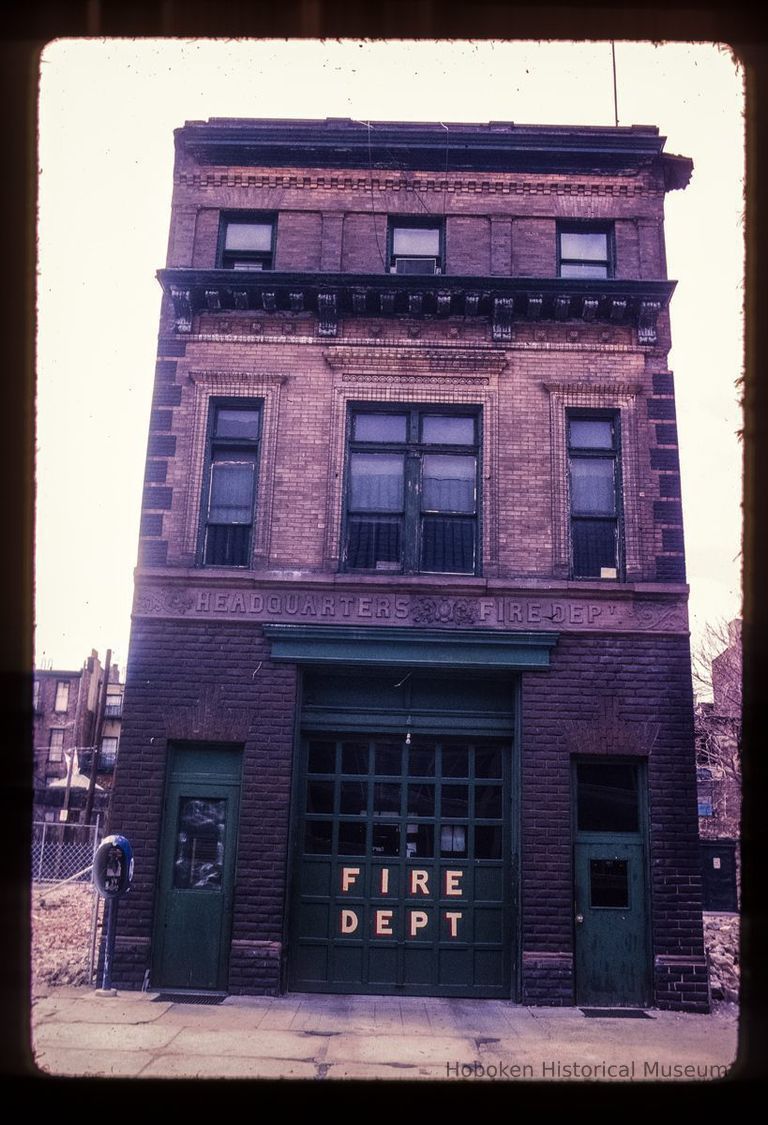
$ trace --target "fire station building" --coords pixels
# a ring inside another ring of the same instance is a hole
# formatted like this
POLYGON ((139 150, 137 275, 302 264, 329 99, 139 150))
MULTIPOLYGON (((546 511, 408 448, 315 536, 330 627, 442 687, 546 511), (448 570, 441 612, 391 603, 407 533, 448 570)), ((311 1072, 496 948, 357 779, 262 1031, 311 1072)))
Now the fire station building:
POLYGON ((132 840, 135 884, 120 910, 114 977, 119 986, 269 994, 283 991, 503 998, 529 1004, 582 1004, 706 1010, 687 601, 668 308, 675 283, 666 279, 663 216, 665 192, 687 186, 692 162, 666 153, 657 128, 215 119, 178 129, 168 263, 158 274, 163 296, 122 732, 110 827, 132 840))

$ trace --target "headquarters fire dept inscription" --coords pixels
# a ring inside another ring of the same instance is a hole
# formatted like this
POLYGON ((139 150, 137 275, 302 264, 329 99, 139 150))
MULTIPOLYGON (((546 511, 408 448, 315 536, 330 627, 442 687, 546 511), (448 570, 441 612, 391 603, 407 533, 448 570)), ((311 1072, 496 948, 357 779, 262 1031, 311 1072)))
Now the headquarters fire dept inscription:
POLYGON ((172 587, 138 586, 134 604, 134 615, 202 619, 359 625, 367 624, 499 628, 526 628, 586 631, 687 631, 686 607, 644 594, 630 593, 627 597, 585 596, 540 597, 503 595, 483 596, 431 596, 383 593, 319 592, 300 587, 296 591, 210 588, 176 590, 172 587))

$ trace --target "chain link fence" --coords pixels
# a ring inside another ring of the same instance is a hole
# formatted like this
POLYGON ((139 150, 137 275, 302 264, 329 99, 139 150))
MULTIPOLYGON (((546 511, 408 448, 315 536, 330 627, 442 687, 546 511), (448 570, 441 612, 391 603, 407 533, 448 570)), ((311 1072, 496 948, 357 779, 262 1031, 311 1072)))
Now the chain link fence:
POLYGON ((99 840, 99 817, 94 825, 60 823, 56 822, 33 822, 32 849, 32 878, 35 883, 60 882, 66 880, 90 882, 93 859, 99 840))

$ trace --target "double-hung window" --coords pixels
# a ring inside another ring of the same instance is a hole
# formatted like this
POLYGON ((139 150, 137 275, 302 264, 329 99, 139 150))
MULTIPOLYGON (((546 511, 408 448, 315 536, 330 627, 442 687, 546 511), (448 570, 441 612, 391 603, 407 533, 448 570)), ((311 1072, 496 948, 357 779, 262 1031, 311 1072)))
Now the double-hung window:
POLYGON ((558 225, 558 276, 564 278, 608 278, 613 276, 613 241, 611 228, 606 225, 562 223, 558 225))
POLYGON ((55 713, 63 713, 68 710, 69 702, 69 692, 70 686, 68 681, 57 681, 54 708, 55 713))
POLYGON ((441 224, 432 220, 399 218, 390 220, 389 233, 389 256, 390 272, 409 275, 422 275, 439 274, 443 272, 443 229, 441 224))
POLYGON ((573 415, 568 416, 568 443, 572 577, 577 578, 618 578, 621 566, 620 489, 620 458, 618 420, 616 415, 573 415))
POLYGON ((49 751, 48 756, 50 762, 61 762, 63 759, 64 728, 51 728, 49 734, 49 751))
POLYGON ((455 411, 437 406, 423 408, 390 406, 375 409, 369 406, 351 409, 349 429, 344 556, 345 569, 360 572, 436 573, 479 573, 478 544, 478 506, 479 412, 455 411))
POLYGON ((270 215, 224 214, 221 221, 219 259, 222 268, 237 270, 269 270, 273 268, 274 251, 275 217, 270 215))
POLYGON ((201 553, 204 565, 246 567, 250 564, 256 492, 257 466, 261 421, 261 404, 251 401, 212 402, 210 415, 206 480, 204 485, 201 553))

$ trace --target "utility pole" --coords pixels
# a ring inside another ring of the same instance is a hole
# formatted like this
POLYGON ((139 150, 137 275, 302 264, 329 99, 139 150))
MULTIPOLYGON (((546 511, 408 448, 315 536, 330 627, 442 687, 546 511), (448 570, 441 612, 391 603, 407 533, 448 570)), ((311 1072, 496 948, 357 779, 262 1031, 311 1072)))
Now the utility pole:
POLYGON ((89 781, 84 817, 84 822, 90 825, 92 816, 96 779, 100 757, 101 734, 103 729, 104 715, 107 693, 107 687, 111 670, 111 649, 107 649, 102 683, 98 701, 95 726, 94 743, 91 766, 91 774, 89 781))

